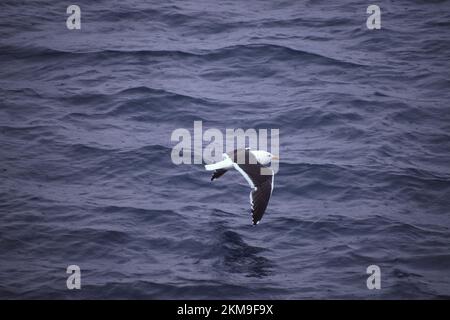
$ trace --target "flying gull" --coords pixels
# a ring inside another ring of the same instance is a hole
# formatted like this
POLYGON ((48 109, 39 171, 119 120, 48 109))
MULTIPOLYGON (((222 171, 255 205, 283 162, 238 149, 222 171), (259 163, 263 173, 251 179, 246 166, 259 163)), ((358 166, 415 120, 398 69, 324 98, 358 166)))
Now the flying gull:
POLYGON ((205 169, 209 171, 214 171, 212 176, 211 181, 220 177, 230 169, 234 168, 242 174, 252 189, 250 193, 250 200, 253 226, 258 224, 262 217, 266 209, 273 190, 274 182, 274 173, 272 169, 267 167, 272 160, 278 160, 279 158, 266 151, 247 149, 239 149, 223 154, 223 160, 213 164, 205 165, 205 169))

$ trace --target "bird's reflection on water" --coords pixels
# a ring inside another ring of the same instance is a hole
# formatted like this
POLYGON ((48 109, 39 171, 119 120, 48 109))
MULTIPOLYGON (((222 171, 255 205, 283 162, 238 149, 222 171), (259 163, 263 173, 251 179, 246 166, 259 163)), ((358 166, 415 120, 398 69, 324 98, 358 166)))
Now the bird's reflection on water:
POLYGON ((243 274, 248 277, 262 278, 271 274, 274 266, 272 262, 261 254, 265 251, 265 249, 249 245, 245 242, 239 234, 233 231, 226 230, 221 232, 219 238, 222 255, 218 262, 219 266, 229 272, 243 274))

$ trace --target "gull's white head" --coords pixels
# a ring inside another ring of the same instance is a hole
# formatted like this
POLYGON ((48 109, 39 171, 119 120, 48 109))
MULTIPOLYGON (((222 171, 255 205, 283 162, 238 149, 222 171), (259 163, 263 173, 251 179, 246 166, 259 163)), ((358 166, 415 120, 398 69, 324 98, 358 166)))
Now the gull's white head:
POLYGON ((258 162, 263 165, 268 165, 273 160, 279 160, 279 157, 272 154, 266 151, 260 150, 252 150, 251 152, 255 157, 258 162))

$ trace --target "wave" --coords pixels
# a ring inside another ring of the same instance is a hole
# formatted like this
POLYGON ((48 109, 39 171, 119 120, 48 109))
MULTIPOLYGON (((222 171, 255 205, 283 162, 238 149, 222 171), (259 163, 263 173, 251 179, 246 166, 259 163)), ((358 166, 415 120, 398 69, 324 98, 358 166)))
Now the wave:
POLYGON ((245 59, 245 57, 252 57, 252 60, 262 57, 273 60, 286 61, 286 59, 301 59, 300 61, 304 63, 308 62, 312 63, 344 67, 359 68, 369 67, 368 66, 354 62, 326 56, 320 54, 275 44, 253 43, 255 44, 241 44, 214 49, 190 51, 174 50, 115 50, 109 49, 98 51, 66 51, 55 49, 36 47, 3 47, 0 52, 5 56, 13 56, 20 59, 29 58, 42 58, 61 59, 73 57, 79 57, 91 60, 96 60, 101 61, 110 58, 143 57, 161 57, 174 60, 191 58, 195 59, 212 60, 217 61, 235 59, 245 59))

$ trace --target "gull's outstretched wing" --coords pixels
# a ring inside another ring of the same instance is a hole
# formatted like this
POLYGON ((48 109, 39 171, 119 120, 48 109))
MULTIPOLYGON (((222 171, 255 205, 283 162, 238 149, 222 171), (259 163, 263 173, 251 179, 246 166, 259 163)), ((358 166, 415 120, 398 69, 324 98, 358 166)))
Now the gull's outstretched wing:
MULTIPOLYGON (((250 199, 253 225, 256 225, 261 219, 266 209, 273 189, 274 175, 273 170, 269 170, 258 163, 257 163, 255 159, 252 159, 253 155, 247 150, 238 150, 238 152, 245 152, 245 162, 241 164, 234 162, 233 164, 234 168, 242 174, 249 184, 252 189, 250 195, 250 199), (271 175, 266 174, 262 174, 261 168, 263 168, 267 171, 271 172, 271 175)), ((234 157, 238 157, 236 153, 234 157)))

